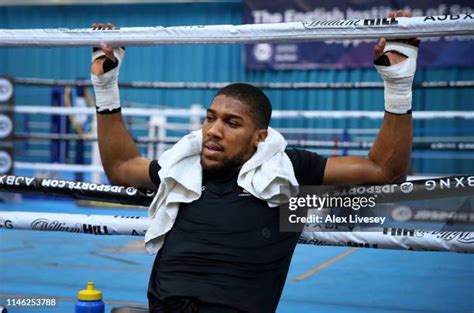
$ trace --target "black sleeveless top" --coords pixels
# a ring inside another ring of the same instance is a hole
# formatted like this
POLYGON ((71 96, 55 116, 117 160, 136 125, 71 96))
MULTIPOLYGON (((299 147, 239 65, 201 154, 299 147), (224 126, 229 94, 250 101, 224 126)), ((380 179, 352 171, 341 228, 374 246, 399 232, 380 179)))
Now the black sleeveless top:
MULTIPOLYGON (((279 207, 269 207, 267 203, 254 197, 237 185, 237 171, 226 177, 218 179, 203 178, 203 190, 201 198, 191 203, 181 204, 175 224, 165 237, 165 242, 155 260, 149 283, 148 296, 163 300, 169 297, 183 296, 195 298, 202 302, 220 304, 246 312, 275 312, 285 283, 291 259, 300 233, 287 233, 279 231, 279 207)), ((299 185, 318 185, 322 183, 326 161, 324 157, 308 151, 289 148, 286 152, 292 162, 299 185)), ((155 184, 159 184, 158 163, 154 160, 150 166, 150 175, 155 184)))

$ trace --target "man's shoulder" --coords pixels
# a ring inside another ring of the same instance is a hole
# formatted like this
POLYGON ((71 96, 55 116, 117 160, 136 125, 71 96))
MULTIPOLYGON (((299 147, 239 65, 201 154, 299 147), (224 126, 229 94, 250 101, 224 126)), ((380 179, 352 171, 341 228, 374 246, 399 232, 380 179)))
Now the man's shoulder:
POLYGON ((296 148, 289 148, 285 149, 285 152, 293 163, 296 162, 301 161, 304 159, 312 158, 317 157, 322 157, 322 156, 315 152, 307 150, 296 148))
POLYGON ((289 157, 294 169, 295 175, 300 185, 318 185, 322 183, 327 159, 323 156, 315 152, 307 150, 294 148, 289 148, 284 151, 289 157))

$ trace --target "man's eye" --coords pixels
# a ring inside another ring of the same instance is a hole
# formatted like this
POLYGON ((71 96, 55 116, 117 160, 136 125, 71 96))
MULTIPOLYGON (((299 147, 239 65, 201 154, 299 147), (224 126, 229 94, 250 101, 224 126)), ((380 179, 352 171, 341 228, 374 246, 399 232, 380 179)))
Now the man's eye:
POLYGON ((214 119, 214 117, 210 116, 206 116, 206 121, 208 122, 212 122, 214 119))
POLYGON ((228 121, 229 126, 233 128, 235 128, 239 126, 239 124, 235 122, 230 121, 229 123, 228 121))

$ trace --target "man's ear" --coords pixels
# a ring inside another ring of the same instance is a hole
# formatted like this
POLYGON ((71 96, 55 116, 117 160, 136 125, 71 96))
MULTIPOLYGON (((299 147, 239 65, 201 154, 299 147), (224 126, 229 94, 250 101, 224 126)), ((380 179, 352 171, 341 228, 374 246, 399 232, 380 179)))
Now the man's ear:
POLYGON ((259 143, 264 141, 268 135, 268 130, 266 129, 258 129, 256 132, 254 144, 254 146, 256 149, 259 143))

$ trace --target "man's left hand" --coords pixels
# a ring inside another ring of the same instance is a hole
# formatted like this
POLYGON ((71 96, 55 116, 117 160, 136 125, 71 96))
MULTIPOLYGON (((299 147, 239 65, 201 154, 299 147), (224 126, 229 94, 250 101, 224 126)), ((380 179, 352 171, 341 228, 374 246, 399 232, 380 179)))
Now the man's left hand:
MULTIPOLYGON (((402 54, 395 51, 389 51, 385 53, 385 54, 388 59, 389 63, 388 65, 394 65, 401 62, 406 59, 406 56, 402 54)), ((374 47, 374 59, 378 65, 377 59, 383 56, 386 43, 386 38, 381 38, 378 43, 374 47)), ((405 11, 399 10, 396 12, 389 12, 386 17, 390 19, 398 17, 412 17, 412 13, 409 11, 405 11)), ((417 47, 419 44, 419 40, 416 38, 412 38, 408 39, 403 39, 391 40, 394 41, 399 42, 411 45, 417 47)))

